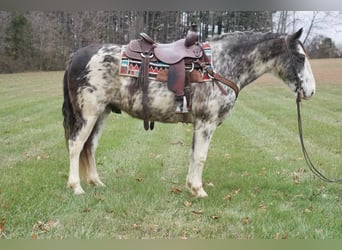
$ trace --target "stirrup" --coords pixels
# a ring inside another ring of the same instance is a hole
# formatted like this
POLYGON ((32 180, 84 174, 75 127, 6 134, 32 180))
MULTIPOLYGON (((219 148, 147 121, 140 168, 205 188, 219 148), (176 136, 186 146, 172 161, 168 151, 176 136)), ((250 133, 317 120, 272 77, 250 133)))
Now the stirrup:
POLYGON ((176 113, 188 113, 187 104, 186 96, 183 96, 183 102, 177 101, 176 113))

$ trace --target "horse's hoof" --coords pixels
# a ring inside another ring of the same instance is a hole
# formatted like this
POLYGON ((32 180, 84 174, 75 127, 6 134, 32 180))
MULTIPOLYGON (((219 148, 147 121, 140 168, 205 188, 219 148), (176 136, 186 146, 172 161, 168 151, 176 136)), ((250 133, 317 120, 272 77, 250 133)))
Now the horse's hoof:
POLYGON ((79 185, 81 184, 69 183, 67 185, 68 188, 72 188, 74 192, 74 194, 78 195, 83 194, 85 193, 81 186, 79 185))
POLYGON ((91 184, 99 187, 105 187, 105 184, 99 179, 95 179, 97 180, 92 180, 88 181, 90 185, 91 184))
POLYGON ((192 195, 196 198, 204 198, 208 196, 208 195, 204 190, 202 186, 198 187, 199 188, 191 187, 193 186, 189 183, 187 183, 187 187, 190 191, 192 195))
POLYGON ((204 190, 203 188, 200 188, 198 191, 193 194, 196 198, 203 198, 208 197, 208 195, 204 190))
POLYGON ((75 188, 74 190, 74 194, 76 195, 80 195, 85 193, 83 189, 80 187, 79 188, 75 188))

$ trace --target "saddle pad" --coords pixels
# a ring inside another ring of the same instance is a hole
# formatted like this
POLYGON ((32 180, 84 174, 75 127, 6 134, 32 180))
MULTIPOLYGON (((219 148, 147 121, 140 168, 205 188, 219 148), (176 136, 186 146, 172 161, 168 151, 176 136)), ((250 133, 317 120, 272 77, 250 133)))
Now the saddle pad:
MULTIPOLYGON (((121 54, 121 58, 119 74, 122 76, 133 77, 139 77, 139 75, 141 67, 141 61, 127 57, 126 52, 125 54, 125 49, 127 45, 123 45, 125 46, 122 46, 121 54)), ((149 79, 154 80, 156 80, 158 74, 163 71, 167 70, 171 66, 169 65, 159 61, 152 61, 149 65, 149 79)), ((202 77, 203 81, 211 81, 211 79, 208 75, 206 71, 204 71, 201 69, 193 69, 199 72, 202 77)), ((205 53, 209 59, 210 61, 211 59, 211 50, 209 44, 203 44, 203 48, 205 53)), ((210 68, 210 64, 208 63, 208 64, 210 68)))
POLYGON ((208 42, 206 42, 202 44, 202 47, 206 56, 208 57, 210 63, 211 65, 211 58, 212 54, 211 52, 211 48, 208 42))

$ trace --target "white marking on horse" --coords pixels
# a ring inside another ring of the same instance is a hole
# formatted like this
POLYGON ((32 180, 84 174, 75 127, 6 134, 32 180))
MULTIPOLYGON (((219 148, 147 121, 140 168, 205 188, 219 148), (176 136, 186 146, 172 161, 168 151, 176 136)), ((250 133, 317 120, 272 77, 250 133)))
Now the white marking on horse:
POLYGON ((309 98, 315 94, 316 90, 316 85, 313 73, 312 72, 311 66, 305 52, 301 46, 299 45, 298 44, 299 49, 299 53, 303 55, 305 58, 304 66, 302 70, 298 73, 298 77, 302 80, 302 86, 304 93, 302 94, 304 94, 303 98, 309 98))

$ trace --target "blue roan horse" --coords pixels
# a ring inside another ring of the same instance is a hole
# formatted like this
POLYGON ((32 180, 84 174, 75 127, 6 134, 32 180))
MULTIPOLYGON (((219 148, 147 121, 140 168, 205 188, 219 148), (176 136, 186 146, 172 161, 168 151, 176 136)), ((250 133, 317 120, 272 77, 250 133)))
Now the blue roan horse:
MULTIPOLYGON (((89 183, 99 186, 104 186, 100 179, 96 168, 95 153, 105 119, 111 111, 117 111, 121 110, 138 119, 143 119, 142 90, 138 87, 137 78, 120 76, 119 73, 121 46, 112 44, 92 45, 80 49, 72 55, 65 72, 64 79, 64 98, 63 109, 65 135, 70 157, 70 171, 67 185, 74 190, 75 195, 85 193, 80 184, 80 172, 86 174, 86 179, 89 183)), ((236 83, 240 90, 265 73, 270 72, 281 79, 293 92, 297 92, 299 87, 302 98, 307 99, 315 94, 315 80, 307 57, 299 40, 302 29, 293 34, 289 35, 270 33, 240 32, 226 34, 216 37, 209 42, 212 52, 212 69, 223 77, 236 83)), ((193 136, 188 173, 186 180, 186 186, 195 197, 203 197, 207 196, 202 184, 202 173, 211 139, 215 130, 223 121, 235 103, 237 97, 234 91, 223 83, 220 88, 210 82, 200 83, 191 83, 192 106, 189 122, 193 124, 193 136), (222 88, 226 89, 227 95, 223 94, 222 88)), ((167 88, 166 83, 155 81, 150 81, 148 89, 149 120, 167 123, 183 122, 183 115, 175 113, 176 107, 175 94, 167 88)))

